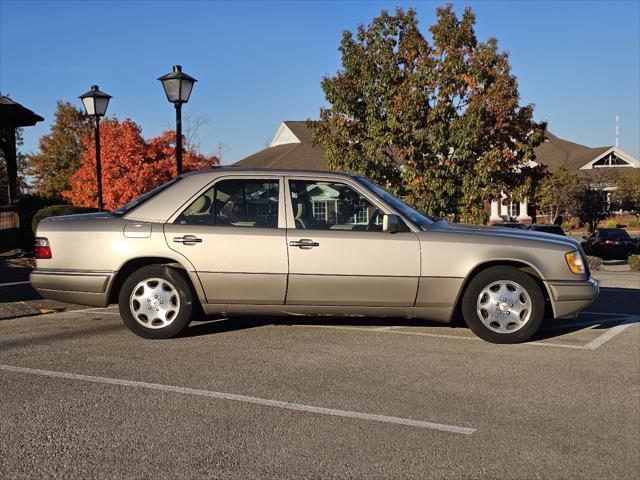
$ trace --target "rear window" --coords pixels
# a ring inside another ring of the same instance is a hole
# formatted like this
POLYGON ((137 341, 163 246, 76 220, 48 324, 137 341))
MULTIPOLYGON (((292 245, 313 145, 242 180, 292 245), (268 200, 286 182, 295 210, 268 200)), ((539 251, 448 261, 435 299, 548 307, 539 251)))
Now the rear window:
POLYGON ((550 233, 560 235, 565 235, 564 232, 560 226, 538 226, 533 229, 533 230, 545 233, 550 233))
POLYGON ((602 229, 598 231, 598 235, 605 238, 609 237, 615 237, 630 238, 630 237, 627 231, 623 229, 602 229))
POLYGON ((126 214, 148 201, 180 180, 183 177, 177 177, 136 198, 126 203, 110 213, 116 216, 121 217, 126 214))

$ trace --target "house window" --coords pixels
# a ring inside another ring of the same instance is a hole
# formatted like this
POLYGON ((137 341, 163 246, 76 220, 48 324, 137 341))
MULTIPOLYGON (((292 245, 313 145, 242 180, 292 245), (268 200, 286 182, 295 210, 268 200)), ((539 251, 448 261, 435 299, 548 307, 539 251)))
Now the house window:
POLYGON ((368 208, 366 205, 360 207, 358 211, 354 215, 351 223, 356 224, 368 224, 369 221, 368 208))
POLYGON ((327 205, 326 201, 312 201, 313 214, 314 220, 322 222, 327 222, 327 205))
POLYGON ((507 213, 510 218, 515 218, 519 216, 520 214, 520 203, 511 201, 507 206, 507 213))

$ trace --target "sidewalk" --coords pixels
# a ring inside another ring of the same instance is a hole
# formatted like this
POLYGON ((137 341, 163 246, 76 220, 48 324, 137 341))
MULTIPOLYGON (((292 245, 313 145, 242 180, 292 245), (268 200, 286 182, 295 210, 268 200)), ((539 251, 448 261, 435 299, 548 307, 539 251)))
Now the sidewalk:
POLYGON ((85 308, 78 305, 73 305, 41 298, 39 294, 34 290, 28 282, 31 268, 20 264, 20 262, 16 262, 9 260, 9 254, 3 257, 5 258, 0 257, 0 320, 37 315, 58 311, 85 308))
POLYGON ((592 272, 592 276, 597 279, 600 287, 609 288, 617 288, 640 289, 640 272, 622 271, 605 271, 600 270, 592 272))

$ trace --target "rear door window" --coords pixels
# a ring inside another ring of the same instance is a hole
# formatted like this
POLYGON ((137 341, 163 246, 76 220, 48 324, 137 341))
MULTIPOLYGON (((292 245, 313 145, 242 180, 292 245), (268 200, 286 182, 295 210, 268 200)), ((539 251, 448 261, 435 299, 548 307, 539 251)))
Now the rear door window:
POLYGON ((276 179, 272 180, 256 179, 230 179, 228 180, 221 180, 197 198, 180 214, 174 223, 197 225, 224 226, 252 228, 278 228, 279 181, 276 179))

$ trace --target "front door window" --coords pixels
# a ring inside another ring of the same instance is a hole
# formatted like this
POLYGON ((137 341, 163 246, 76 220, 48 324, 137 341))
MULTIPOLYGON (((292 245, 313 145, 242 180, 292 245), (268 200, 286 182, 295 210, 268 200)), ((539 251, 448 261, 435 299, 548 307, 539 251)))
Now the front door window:
POLYGON ((370 203, 365 197, 349 186, 341 183, 320 181, 290 180, 289 185, 296 229, 317 230, 359 230, 382 231, 382 215, 376 206, 370 203))

